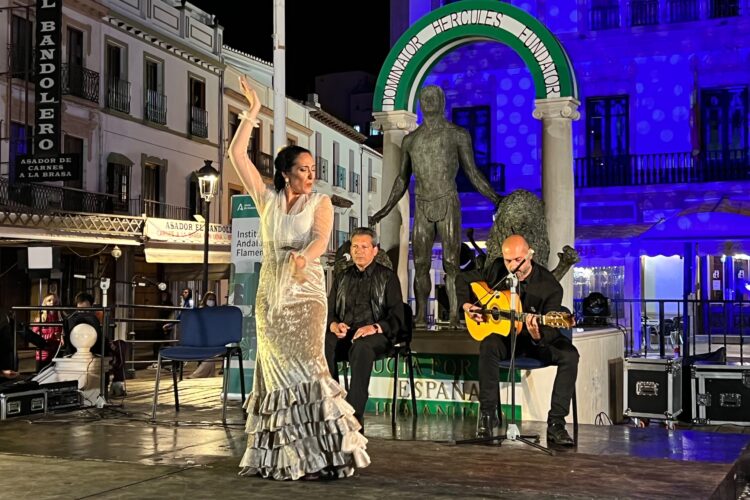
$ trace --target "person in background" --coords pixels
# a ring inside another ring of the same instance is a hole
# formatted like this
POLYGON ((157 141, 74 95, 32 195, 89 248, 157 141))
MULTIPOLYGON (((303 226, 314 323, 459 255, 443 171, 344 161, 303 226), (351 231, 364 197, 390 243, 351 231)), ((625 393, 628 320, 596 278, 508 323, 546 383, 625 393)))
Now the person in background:
POLYGON ((191 289, 186 288, 182 290, 180 298, 180 307, 187 308, 194 308, 193 294, 191 289))
MULTIPOLYGON (((216 362, 214 361, 202 361, 193 373, 187 377, 188 379, 214 377, 216 362)), ((214 307, 217 305, 216 300, 216 294, 211 291, 205 293, 199 306, 200 308, 209 307, 214 307)))
POLYGON ((19 376, 18 372, 14 370, 15 364, 15 355, 14 348, 12 319, 7 310, 0 310, 0 383, 10 380, 15 379, 19 376))
MULTIPOLYGON (((37 348, 35 356, 37 373, 50 364, 58 351, 63 340, 63 330, 62 326, 42 325, 36 325, 31 330, 41 336, 44 340, 46 345, 41 348, 37 348)), ((42 310, 37 319, 37 323, 59 323, 61 319, 60 311, 54 311, 42 310)), ((52 293, 44 297, 41 306, 60 307, 60 301, 56 294, 52 293)))

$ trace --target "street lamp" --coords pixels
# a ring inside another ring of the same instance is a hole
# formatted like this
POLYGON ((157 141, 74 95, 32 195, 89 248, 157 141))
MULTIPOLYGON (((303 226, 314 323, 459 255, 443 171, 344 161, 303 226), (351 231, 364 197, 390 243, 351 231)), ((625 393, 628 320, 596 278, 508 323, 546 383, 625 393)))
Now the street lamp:
POLYGON ((209 223, 210 203, 212 199, 217 193, 218 189, 219 173, 212 165, 212 160, 205 160, 204 166, 196 173, 198 180, 200 195, 205 202, 203 211, 204 225, 204 249, 203 272, 203 295, 208 289, 208 263, 209 241, 209 223))

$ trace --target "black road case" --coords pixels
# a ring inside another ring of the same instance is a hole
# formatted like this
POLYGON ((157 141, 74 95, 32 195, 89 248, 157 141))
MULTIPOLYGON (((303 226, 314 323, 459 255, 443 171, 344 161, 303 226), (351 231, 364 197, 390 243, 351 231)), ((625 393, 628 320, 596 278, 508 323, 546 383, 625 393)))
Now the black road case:
POLYGON ((750 365, 731 364, 727 365, 706 365, 696 364, 691 367, 691 386, 693 398, 692 414, 694 423, 703 424, 734 424, 745 425, 750 424, 750 365))
POLYGON ((672 420, 682 412, 682 370, 680 359, 664 358, 626 358, 624 373, 624 400, 625 416, 632 417, 651 418, 672 420))

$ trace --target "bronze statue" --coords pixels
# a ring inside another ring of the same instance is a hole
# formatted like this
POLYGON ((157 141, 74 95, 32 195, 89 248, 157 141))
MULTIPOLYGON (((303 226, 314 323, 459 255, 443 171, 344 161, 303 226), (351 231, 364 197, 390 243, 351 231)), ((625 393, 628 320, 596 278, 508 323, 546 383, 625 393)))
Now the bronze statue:
POLYGON ((459 165, 463 168, 466 176, 477 190, 497 206, 501 200, 501 196, 494 192, 489 183, 475 165, 471 137, 468 131, 449 122, 445 117, 445 98, 442 89, 436 86, 426 86, 420 92, 420 102, 424 123, 403 139, 400 173, 394 182, 390 196, 385 206, 370 218, 370 225, 376 224, 390 212, 407 191, 412 173, 415 177, 415 212, 412 242, 415 269, 414 290, 416 302, 415 327, 426 327, 426 306, 432 284, 429 273, 433 246, 437 232, 442 242, 444 269, 447 275, 446 287, 450 305, 450 327, 459 328, 455 281, 458 270, 461 239, 461 217, 459 199, 455 180, 459 165))

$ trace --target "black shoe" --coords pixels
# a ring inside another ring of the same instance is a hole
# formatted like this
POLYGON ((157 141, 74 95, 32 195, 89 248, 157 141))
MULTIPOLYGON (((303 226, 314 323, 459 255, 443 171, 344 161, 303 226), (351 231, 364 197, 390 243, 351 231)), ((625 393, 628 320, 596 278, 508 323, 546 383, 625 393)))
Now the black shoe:
POLYGON ((477 430, 477 438, 487 438, 493 436, 494 429, 500 426, 500 422, 495 412, 483 412, 481 413, 477 430))
POLYGON ((554 444, 562 446, 569 446, 567 447, 575 446, 575 443, 566 430, 564 424, 549 424, 547 431, 547 444, 554 444))

